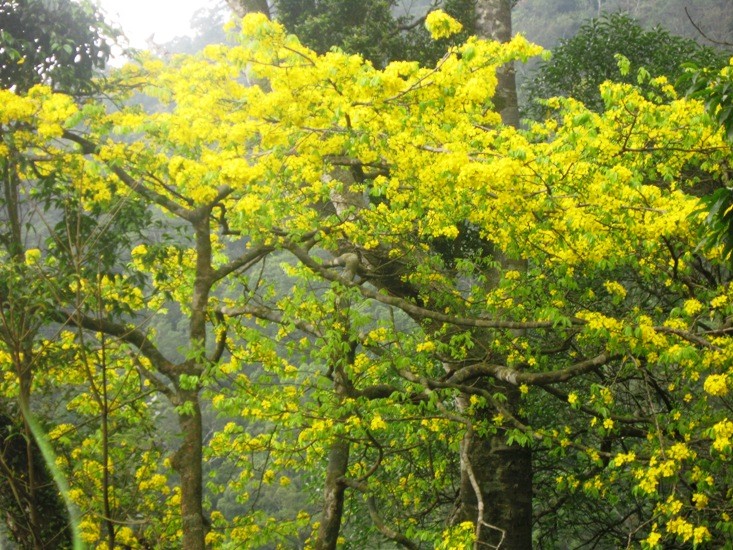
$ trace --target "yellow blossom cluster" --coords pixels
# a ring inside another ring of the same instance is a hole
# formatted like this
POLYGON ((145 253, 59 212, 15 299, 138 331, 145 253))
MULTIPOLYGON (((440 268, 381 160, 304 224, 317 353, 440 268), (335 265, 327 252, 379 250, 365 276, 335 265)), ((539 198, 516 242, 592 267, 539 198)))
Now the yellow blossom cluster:
POLYGON ((727 375, 723 374, 712 374, 707 377, 704 383, 704 390, 709 394, 715 396, 724 396, 728 394, 729 389, 727 385, 727 375))
POLYGON ((428 14, 425 21, 425 25, 433 39, 445 38, 454 35, 462 30, 462 25, 454 19, 441 10, 434 10, 428 14))
POLYGON ((706 526, 696 526, 682 517, 675 517, 668 522, 666 526, 667 531, 676 535, 684 542, 686 542, 692 539, 693 544, 698 545, 704 542, 710 538, 710 533, 706 526))
POLYGON ((697 454, 683 443, 676 443, 665 452, 660 452, 653 456, 649 459, 648 466, 636 468, 633 472, 634 476, 638 481, 638 486, 644 493, 651 494, 656 494, 660 480, 664 478, 670 478, 678 474, 683 468, 683 461, 688 460, 693 460, 697 454))
POLYGON ((713 443, 712 444, 714 449, 721 452, 726 452, 730 449, 731 443, 731 436, 733 436, 733 422, 727 419, 725 419, 715 424, 712 428, 713 443))

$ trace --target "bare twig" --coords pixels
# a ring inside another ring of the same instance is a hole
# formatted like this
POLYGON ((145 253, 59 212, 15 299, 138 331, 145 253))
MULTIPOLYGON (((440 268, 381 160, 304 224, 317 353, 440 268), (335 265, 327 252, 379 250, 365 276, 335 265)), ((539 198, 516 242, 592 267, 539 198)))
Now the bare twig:
POLYGON ((688 7, 685 7, 684 10, 686 15, 688 19, 692 25, 702 37, 712 43, 720 46, 731 47, 733 46, 733 43, 730 42, 717 40, 709 37, 693 19, 689 12, 688 7))

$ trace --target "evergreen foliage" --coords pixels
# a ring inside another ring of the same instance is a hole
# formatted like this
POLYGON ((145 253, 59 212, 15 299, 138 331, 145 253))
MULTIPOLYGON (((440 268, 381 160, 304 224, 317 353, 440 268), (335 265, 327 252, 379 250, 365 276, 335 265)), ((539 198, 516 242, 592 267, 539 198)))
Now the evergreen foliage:
MULTIPOLYGON (((651 77, 664 76, 673 84, 684 74, 684 63, 693 63, 713 69, 721 69, 726 63, 726 59, 721 53, 710 48, 701 46, 693 40, 673 35, 660 26, 646 31, 636 20, 625 14, 613 13, 584 23, 572 38, 563 40, 553 49, 551 59, 541 62, 536 70, 528 77, 526 85, 527 104, 526 113, 533 118, 540 118, 550 111, 542 106, 541 100, 558 96, 575 98, 596 111, 602 111, 604 104, 599 85, 608 80, 632 83, 637 83, 639 69, 644 69, 651 77), (621 55, 629 61, 629 70, 623 75, 619 69, 616 55, 621 55)), ((639 81, 646 91, 651 91, 650 85, 639 81)))
POLYGON ((288 30, 299 37, 305 45, 322 54, 335 46, 349 53, 358 53, 378 67, 383 67, 390 61, 410 60, 430 64, 434 63, 442 56, 447 44, 456 43, 470 34, 473 28, 473 2, 469 0, 446 0, 440 3, 444 10, 461 22, 466 30, 448 40, 436 42, 431 40, 424 27, 425 10, 409 10, 404 14, 396 15, 398 0, 277 0, 274 5, 277 18, 288 30))
POLYGON ((13 88, 23 93, 38 82, 51 84, 58 89, 69 92, 82 91, 89 87, 93 74, 104 67, 110 56, 110 41, 116 35, 116 31, 106 24, 94 4, 88 1, 80 2, 69 0, 1 0, 0 5, 0 85, 4 88, 13 88))

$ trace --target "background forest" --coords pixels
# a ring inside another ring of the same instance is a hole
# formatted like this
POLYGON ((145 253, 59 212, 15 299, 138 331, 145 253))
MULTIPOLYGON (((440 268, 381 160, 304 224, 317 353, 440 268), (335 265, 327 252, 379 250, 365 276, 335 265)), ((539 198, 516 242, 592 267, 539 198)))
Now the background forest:
POLYGON ((0 475, 0 546, 27 548, 607 548, 721 548, 733 545, 731 444, 733 195, 731 188, 733 10, 729 1, 548 1, 231 0, 198 13, 196 35, 128 54, 133 61, 118 70, 106 67, 119 33, 91 3, 0 0, 0 475))

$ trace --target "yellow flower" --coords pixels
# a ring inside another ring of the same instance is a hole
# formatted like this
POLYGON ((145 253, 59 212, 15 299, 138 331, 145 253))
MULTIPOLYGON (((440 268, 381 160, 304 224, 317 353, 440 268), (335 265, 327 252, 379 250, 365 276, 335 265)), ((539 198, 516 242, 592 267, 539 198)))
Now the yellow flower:
POLYGON ((614 465, 618 467, 626 463, 632 462, 636 459, 635 452, 630 452, 625 454, 619 453, 614 459, 614 465))
POLYGON ((143 256, 147 253, 147 249, 146 245, 142 244, 140 244, 136 246, 131 250, 131 256, 134 257, 138 257, 143 256))
POLYGON ((609 405, 614 402, 613 401, 613 395, 610 389, 609 389, 605 387, 600 389, 600 394, 605 404, 609 405))
POLYGON ((693 316, 700 312, 703 308, 702 304, 698 300, 694 299, 689 299, 684 302, 683 307, 684 312, 689 316, 693 316))
POLYGON ((701 493, 695 493, 692 497, 692 501, 694 502, 697 509, 702 509, 706 507, 708 503, 709 499, 705 494, 701 493))
POLYGON ((36 265, 41 256, 41 251, 35 248, 34 249, 30 249, 25 252, 25 261, 26 265, 31 266, 36 265))
POLYGON ((652 548, 656 547, 661 539, 661 536, 659 532, 653 530, 644 542, 651 548, 652 548))
POLYGON ((387 427, 387 425, 383 418, 377 413, 372 419, 370 423, 370 430, 376 431, 387 427))
POLYGON ((248 14, 242 21, 242 26, 241 28, 243 36, 252 37, 264 37, 271 28, 279 28, 270 22, 266 15, 257 12, 248 14))
POLYGON ((728 301, 728 296, 726 295, 721 295, 712 299, 710 302, 711 307, 715 308, 719 308, 725 305, 728 301))
POLYGON ((695 544, 699 544, 711 538, 711 535, 707 527, 703 526, 699 526, 694 529, 693 537, 693 541, 695 544))
POLYGON ((462 24, 447 14, 442 10, 435 10, 428 14, 425 21, 425 26, 430 33, 432 38, 436 40, 454 35, 462 30, 462 24))
POLYGON ((417 345, 416 347, 416 351, 419 352, 425 351, 428 352, 434 351, 435 347, 435 346, 434 342, 426 341, 427 342, 422 342, 417 345))
POLYGON ((622 299, 626 296, 627 292, 624 286, 619 283, 615 281, 604 281, 604 287, 608 293, 622 299))
POLYGON ((686 520, 680 517, 675 517, 667 523, 666 527, 668 532, 676 534, 684 541, 686 541, 693 537, 694 533, 694 528, 692 524, 686 520))
POLYGON ((704 384, 704 390, 709 394, 715 396, 723 396, 728 393, 727 382, 727 376, 724 374, 714 374, 707 377, 704 384))
POLYGON ((603 427, 608 430, 613 429, 614 425, 614 421, 612 419, 608 418, 606 418, 603 423, 603 427))
POLYGON ((713 445, 714 449, 723 452, 730 446, 730 439, 733 434, 733 423, 727 419, 717 423, 713 427, 714 438, 713 445))
POLYGON ((573 405, 577 402, 578 398, 577 394, 574 392, 572 392, 568 394, 567 400, 569 404, 573 405))

